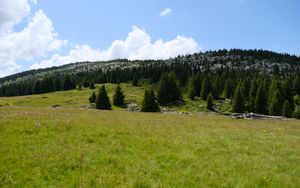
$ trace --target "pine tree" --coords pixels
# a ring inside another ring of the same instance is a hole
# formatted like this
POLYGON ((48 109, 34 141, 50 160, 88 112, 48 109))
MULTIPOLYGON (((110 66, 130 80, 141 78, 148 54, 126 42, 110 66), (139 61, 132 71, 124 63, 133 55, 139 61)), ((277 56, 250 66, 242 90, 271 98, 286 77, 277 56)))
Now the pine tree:
POLYGON ((197 74, 195 77, 194 82, 195 96, 201 97, 200 96, 202 84, 202 82, 200 74, 197 74))
POLYGON ((254 79, 251 83, 251 85, 249 93, 249 111, 253 112, 256 111, 255 108, 255 101, 258 88, 258 85, 256 80, 254 79))
POLYGON ((89 87, 91 89, 95 89, 95 84, 94 80, 91 80, 89 87))
POLYGON ((56 79, 55 80, 55 90, 57 91, 61 91, 62 89, 62 84, 60 79, 58 78, 56 79))
POLYGON ((282 111, 282 115, 285 117, 289 117, 288 118, 292 116, 293 110, 291 108, 288 100, 286 100, 283 105, 282 111))
POLYGON ((283 81, 282 88, 282 96, 283 94, 281 102, 282 102, 283 104, 286 99, 289 103, 290 107, 292 110, 293 111, 295 107, 293 95, 293 83, 291 79, 289 77, 287 80, 283 81))
POLYGON ((280 116, 282 113, 282 103, 280 102, 282 98, 282 97, 279 90, 277 88, 275 92, 272 97, 269 105, 269 112, 271 115, 280 116))
POLYGON ((211 111, 214 111, 213 104, 213 97, 211 92, 210 92, 207 98, 207 109, 211 111))
POLYGON ((118 84, 115 90, 115 93, 113 97, 113 104, 116 106, 124 106, 125 102, 124 104, 124 100, 125 96, 120 86, 120 84, 118 84))
POLYGON ((224 94, 225 98, 229 99, 233 96, 234 92, 234 86, 233 81, 229 79, 229 81, 228 79, 225 83, 224 90, 224 94))
POLYGON ((190 78, 188 82, 188 86, 187 91, 188 97, 192 100, 194 100, 196 93, 195 94, 194 83, 194 79, 192 78, 190 78))
MULTIPOLYGON (((273 102, 273 97, 276 95, 274 95, 277 90, 281 96, 282 91, 281 93, 281 86, 279 81, 274 78, 273 78, 270 85, 268 93, 268 106, 269 112, 271 107, 271 106, 274 101, 273 102)), ((282 100, 282 95, 279 99, 278 97, 278 102, 280 103, 284 102, 282 100)))
POLYGON ((294 81, 294 90, 296 95, 300 95, 300 77, 298 74, 294 81))
POLYGON ((235 91, 233 98, 233 103, 232 108, 233 112, 239 113, 243 113, 245 110, 245 104, 244 97, 241 86, 240 84, 235 91))
POLYGON ((206 101, 208 96, 211 91, 211 87, 212 89, 210 81, 210 77, 207 75, 204 79, 202 85, 201 92, 201 96, 202 100, 205 100, 206 101))
POLYGON ((132 82, 132 86, 138 86, 139 83, 138 78, 136 73, 134 73, 132 82))
POLYGON ((255 112, 257 113, 264 114, 268 114, 267 105, 267 96, 264 84, 261 80, 261 82, 258 88, 255 100, 255 112))
POLYGON ((78 90, 82 90, 83 86, 84 85, 80 82, 78 85, 78 90))
POLYGON ((96 99, 96 109, 109 110, 111 109, 111 106, 109 98, 107 94, 107 92, 105 87, 104 85, 99 89, 99 93, 96 99))
POLYGON ((145 90, 144 97, 142 104, 142 110, 140 111, 145 112, 156 112, 160 111, 159 106, 156 100, 155 94, 153 90, 154 89, 149 89, 151 90, 145 90))
POLYGON ((162 77, 159 83, 158 90, 158 102, 162 105, 167 105, 168 103, 172 103, 182 99, 181 89, 180 86, 179 82, 176 78, 176 76, 174 72, 169 72, 171 73, 162 75, 162 77))
POLYGON ((96 95, 94 91, 91 96, 89 98, 89 102, 92 103, 96 102, 96 95))
POLYGON ((36 80, 34 85, 33 92, 34 94, 38 94, 42 93, 42 84, 40 80, 36 80))

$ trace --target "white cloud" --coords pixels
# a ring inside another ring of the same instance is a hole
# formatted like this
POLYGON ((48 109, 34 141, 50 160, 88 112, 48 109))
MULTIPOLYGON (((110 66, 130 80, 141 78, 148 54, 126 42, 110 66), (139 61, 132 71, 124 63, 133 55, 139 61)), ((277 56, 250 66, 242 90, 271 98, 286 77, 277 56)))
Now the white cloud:
POLYGON ((170 15, 172 11, 172 9, 168 8, 166 8, 160 12, 160 16, 162 17, 170 15))
POLYGON ((0 6, 1 4, 0 11, 0 35, 4 32, 9 32, 15 24, 19 23, 23 18, 29 15, 30 11, 30 5, 29 5, 27 0, 0 0, 0 6))
POLYGON ((41 63, 35 64, 30 67, 32 69, 42 68, 61 65, 71 63, 84 61, 111 60, 121 58, 126 58, 132 60, 141 59, 139 60, 150 59, 165 59, 179 55, 182 55, 196 52, 200 50, 199 46, 195 40, 189 37, 189 38, 182 36, 178 36, 173 40, 164 42, 164 41, 160 39, 152 43, 151 38, 148 33, 141 29, 133 25, 132 31, 130 32, 125 40, 118 40, 114 41, 110 47, 106 50, 102 51, 93 49, 87 45, 75 46, 75 48, 71 50, 69 54, 65 56, 62 56, 58 54, 53 55, 51 59, 42 61, 41 63))
POLYGON ((0 66, 1 70, 0 72, 0 76, 5 76, 16 72, 20 70, 21 66, 15 63, 16 60, 30 60, 36 57, 46 56, 48 52, 59 49, 62 46, 67 43, 67 41, 58 39, 58 34, 54 32, 54 29, 51 20, 46 16, 42 10, 38 10, 30 20, 28 24, 24 29, 19 32, 13 32, 13 26, 21 21, 28 16, 30 10, 30 6, 28 5, 28 1, 18 0, 14 0, 6 1, 0 0, 0 3, 4 3, 6 5, 0 8, 0 66), (20 12, 16 11, 17 8, 20 12))
POLYGON ((30 0, 33 4, 37 4, 39 2, 36 0, 30 0))

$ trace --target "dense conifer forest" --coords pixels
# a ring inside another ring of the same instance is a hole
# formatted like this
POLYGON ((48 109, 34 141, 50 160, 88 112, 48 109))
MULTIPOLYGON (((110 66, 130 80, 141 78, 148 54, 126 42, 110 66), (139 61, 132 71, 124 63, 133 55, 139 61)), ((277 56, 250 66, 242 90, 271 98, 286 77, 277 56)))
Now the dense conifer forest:
MULTIPOLYGON (((166 60, 155 60, 139 61, 119 60, 103 62, 89 62, 77 63, 51 68, 27 71, 6 77, 0 79, 0 96, 15 96, 37 94, 86 87, 94 88, 95 83, 115 83, 132 82, 132 86, 138 86, 142 80, 147 80, 152 84, 157 84, 159 88, 155 91, 157 100, 160 105, 171 105, 182 100, 182 92, 185 90, 192 101, 195 97, 199 97, 208 102, 208 109, 212 109, 211 99, 230 99, 232 102, 232 111, 241 113, 246 112, 254 112, 263 114, 291 116, 298 113, 296 107, 299 103, 300 87, 300 57, 294 56, 287 54, 281 54, 263 50, 244 50, 234 49, 230 50, 209 51, 204 53, 197 53, 192 55, 180 56, 166 60)), ((122 104, 122 100, 119 102, 116 98, 114 102, 122 104)), ((96 99, 94 95, 90 100, 95 101, 96 99)), ((122 96, 119 87, 118 95, 122 96)))

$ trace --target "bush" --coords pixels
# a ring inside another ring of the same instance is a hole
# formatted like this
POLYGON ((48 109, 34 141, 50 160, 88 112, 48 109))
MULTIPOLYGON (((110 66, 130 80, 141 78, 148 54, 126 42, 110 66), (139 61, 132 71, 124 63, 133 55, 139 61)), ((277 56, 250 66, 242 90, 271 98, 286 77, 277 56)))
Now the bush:
POLYGON ((293 115, 293 117, 297 119, 300 119, 300 107, 299 106, 294 110, 293 115))

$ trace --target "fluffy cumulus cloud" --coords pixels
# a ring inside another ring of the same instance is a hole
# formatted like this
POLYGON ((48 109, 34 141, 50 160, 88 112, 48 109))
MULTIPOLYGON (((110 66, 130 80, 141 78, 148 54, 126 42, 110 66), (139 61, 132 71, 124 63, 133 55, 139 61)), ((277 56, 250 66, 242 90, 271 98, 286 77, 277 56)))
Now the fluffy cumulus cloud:
POLYGON ((160 16, 162 17, 170 15, 172 11, 172 9, 168 8, 166 8, 160 12, 160 16))
POLYGON ((30 11, 30 6, 27 1, 28 0, 0 0, 0 6, 1 4, 0 11, 0 32, 6 32, 10 31, 13 26, 18 23, 25 17, 29 15, 30 11))
POLYGON ((0 10, 0 67, 0 76, 8 75, 16 72, 20 70, 21 66, 15 63, 18 60, 30 60, 36 57, 41 57, 46 56, 48 52, 59 49, 63 45, 68 41, 58 39, 57 33, 55 33, 51 20, 46 16, 42 10, 39 10, 33 15, 28 24, 24 29, 18 32, 15 32, 13 27, 29 16, 30 10, 30 6, 27 0, 0 0, 1 7, 0 10))
MULTIPOLYGON (((127 38, 123 40, 116 40, 105 50, 94 49, 87 45, 75 45, 67 55, 61 55, 57 52, 69 41, 59 39, 57 33, 55 33, 53 25, 50 19, 46 16, 41 9, 32 14, 30 6, 39 2, 36 0, 0 0, 0 77, 15 73, 24 69, 23 65, 17 64, 20 62, 31 65, 30 69, 42 68, 61 65, 69 63, 84 61, 89 61, 108 60, 120 58, 126 58, 131 60, 140 59, 165 59, 176 56, 195 52, 199 50, 199 46, 194 39, 183 36, 178 36, 170 41, 157 40, 152 42, 150 35, 144 30, 135 26, 132 29, 128 34, 127 38), (25 27, 19 31, 15 31, 15 26, 20 23, 25 24, 25 27), (33 65, 30 63, 37 59, 44 59, 39 63, 33 65), (49 58, 48 55, 52 51, 53 56, 49 58)), ((164 9, 160 15, 165 16, 171 13, 172 9, 164 9)))
POLYGON ((78 45, 73 48, 68 55, 64 56, 57 54, 53 55, 51 59, 42 61, 41 63, 35 64, 30 67, 32 69, 43 68, 53 66, 57 66, 69 63, 85 61, 108 60, 122 58, 126 58, 131 60, 158 59, 165 59, 179 55, 182 55, 196 52, 200 50, 199 46, 195 40, 189 37, 182 36, 178 36, 174 39, 170 41, 164 41, 160 39, 154 42, 151 41, 151 38, 147 32, 135 26, 134 25, 131 32, 130 32, 125 40, 118 40, 114 41, 108 49, 102 51, 94 49, 87 45, 78 45))

